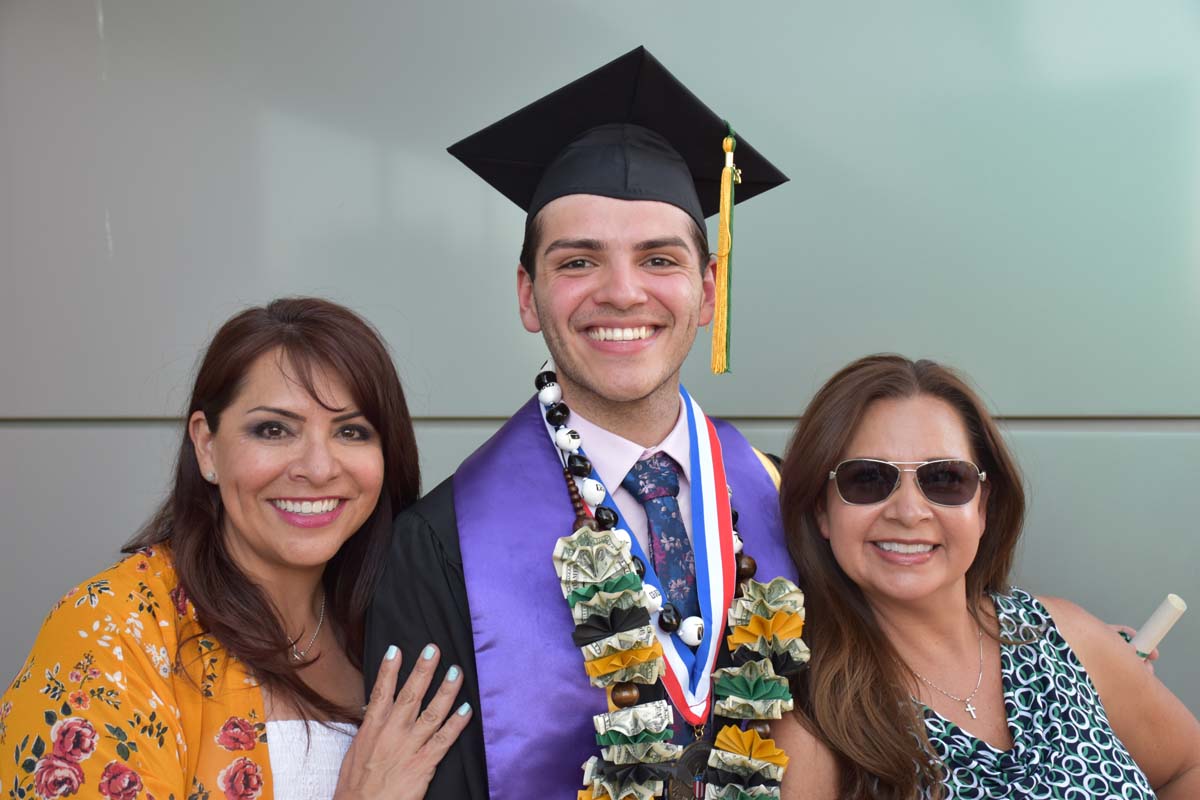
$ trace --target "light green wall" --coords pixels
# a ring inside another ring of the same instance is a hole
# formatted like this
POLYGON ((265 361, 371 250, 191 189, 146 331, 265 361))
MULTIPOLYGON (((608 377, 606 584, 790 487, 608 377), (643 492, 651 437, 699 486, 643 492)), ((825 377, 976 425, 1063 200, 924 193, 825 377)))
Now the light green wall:
MULTIPOLYGON (((1015 581, 1034 592, 1069 597, 1108 621, 1139 625, 1167 592, 1174 591, 1197 606, 1195 520, 1200 519, 1200 493, 1195 492, 1196 463, 1200 462, 1200 422, 1022 422, 1007 422, 1005 429, 1027 480, 1029 514, 1015 581)), ((67 589, 115 559, 118 547, 144 520, 161 495, 181 429, 171 422, 0 423, 0 504, 6 509, 2 529, 6 548, 0 564, 0 676, 14 675, 32 642, 46 609, 67 589)), ((425 488, 432 488, 500 424, 495 420, 424 421, 417 424, 425 488)), ((1192 608, 1166 639, 1157 673, 1196 713, 1200 713, 1200 693, 1193 666, 1200 651, 1200 608, 1192 608)), ((782 452, 793 425, 786 420, 742 420, 738 423, 754 444, 770 452, 782 452)))
POLYGON ((1200 14, 1194 2, 744 2, 475 2, 312 2, 285 0, 138 3, 122 0, 46 4, 19 0, 0 6, 0 65, 3 69, 0 228, 5 260, 20 276, 0 318, 5 367, 22 380, 0 381, 0 413, 7 416, 162 416, 176 413, 195 353, 217 322, 242 305, 286 292, 317 292, 350 302, 376 321, 396 349, 420 415, 503 416, 520 398, 540 347, 518 325, 512 299, 523 214, 443 152, 445 145, 643 42, 793 180, 743 205, 737 216, 733 382, 704 376, 706 357, 693 359, 687 381, 712 409, 732 415, 793 416, 822 378, 854 356, 882 349, 935 356, 966 367, 1006 415, 1024 416, 1200 415, 1200 371, 1191 367, 1200 338, 1197 218, 1200 207, 1200 14))
MULTIPOLYGON (((129 0, 0 3, 0 412, 0 529, 7 548, 0 569, 0 673, 14 671, 42 611, 62 588, 92 572, 148 511, 163 483, 171 434, 156 418, 178 415, 197 351, 219 322, 241 306, 286 293, 317 293, 351 304, 376 322, 393 347, 420 425, 428 476, 443 475, 525 397, 543 348, 518 325, 513 291, 522 215, 443 152, 445 145, 638 44, 644 44, 793 178, 791 183, 738 209, 732 379, 708 377, 704 343, 684 370, 686 383, 711 412, 742 419, 774 450, 816 386, 849 359, 881 349, 943 359, 968 371, 1010 425, 1034 498, 1019 577, 1035 591, 1064 594, 1111 620, 1138 624, 1167 590, 1200 602, 1192 567, 1198 560, 1196 478, 1200 473, 1200 270, 1195 220, 1200 210, 1200 12, 1194 2, 716 2, 712 0, 419 2, 285 0, 139 3, 129 0)), ((1187 666, 1200 659, 1200 614, 1191 613, 1168 639, 1159 673, 1198 712, 1200 700, 1187 666)))

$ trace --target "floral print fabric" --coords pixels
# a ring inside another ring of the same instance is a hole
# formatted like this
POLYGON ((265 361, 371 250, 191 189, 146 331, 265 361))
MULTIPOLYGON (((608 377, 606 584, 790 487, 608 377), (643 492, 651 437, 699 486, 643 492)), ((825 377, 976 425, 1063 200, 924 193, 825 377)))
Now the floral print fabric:
POLYGON ((52 609, 26 662, 0 699, 0 797, 12 800, 50 800, 72 796, 130 800, 268 800, 272 796, 261 691, 242 666, 199 628, 194 610, 177 581, 167 547, 143 549, 66 594, 52 609))

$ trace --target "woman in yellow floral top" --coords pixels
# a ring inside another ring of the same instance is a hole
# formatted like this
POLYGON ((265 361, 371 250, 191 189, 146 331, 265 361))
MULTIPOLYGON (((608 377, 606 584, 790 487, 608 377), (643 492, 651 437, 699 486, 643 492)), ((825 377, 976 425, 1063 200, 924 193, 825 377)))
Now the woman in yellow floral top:
POLYGON ((368 706, 362 697, 361 660, 363 614, 390 532, 391 516, 417 497, 419 481, 415 440, 403 393, 386 348, 372 328, 345 308, 317 299, 293 298, 243 312, 227 322, 214 338, 199 368, 170 496, 147 526, 127 547, 127 558, 72 590, 52 608, 30 655, 0 701, 0 798, 104 797, 113 800, 256 800, 276 794, 271 764, 302 762, 306 752, 269 750, 268 723, 301 720, 358 731, 323 795, 341 798, 419 798, 442 755, 471 717, 466 703, 452 711, 461 672, 452 666, 424 712, 419 706, 437 666, 437 650, 428 647, 397 701, 393 699, 400 658, 390 649, 368 706))

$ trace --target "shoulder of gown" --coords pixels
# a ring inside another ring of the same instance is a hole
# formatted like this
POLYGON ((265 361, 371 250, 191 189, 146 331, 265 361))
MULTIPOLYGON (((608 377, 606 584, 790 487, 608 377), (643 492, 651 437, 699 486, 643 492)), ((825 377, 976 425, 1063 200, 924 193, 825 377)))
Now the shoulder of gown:
POLYGON ((401 649, 401 686, 427 644, 435 644, 441 652, 437 676, 426 697, 427 703, 444 673, 453 664, 462 669, 462 691, 459 700, 470 703, 476 714, 442 761, 426 795, 429 800, 468 798, 484 800, 488 795, 478 683, 474 655, 474 645, 454 505, 453 478, 449 478, 396 517, 382 577, 375 590, 366 621, 364 675, 368 694, 374 683, 381 660, 389 644, 401 649))

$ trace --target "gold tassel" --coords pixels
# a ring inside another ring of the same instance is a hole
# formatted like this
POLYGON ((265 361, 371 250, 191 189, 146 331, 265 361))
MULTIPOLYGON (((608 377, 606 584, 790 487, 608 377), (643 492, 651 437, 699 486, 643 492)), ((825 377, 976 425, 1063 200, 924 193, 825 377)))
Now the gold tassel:
POLYGON ((730 372, 730 285, 732 261, 732 230, 734 199, 734 185, 741 182, 740 172, 734 165, 733 157, 736 141, 731 131, 724 139, 722 146, 725 153, 725 165, 721 174, 717 256, 715 271, 715 306, 712 331, 712 345, 711 368, 714 375, 730 372))

